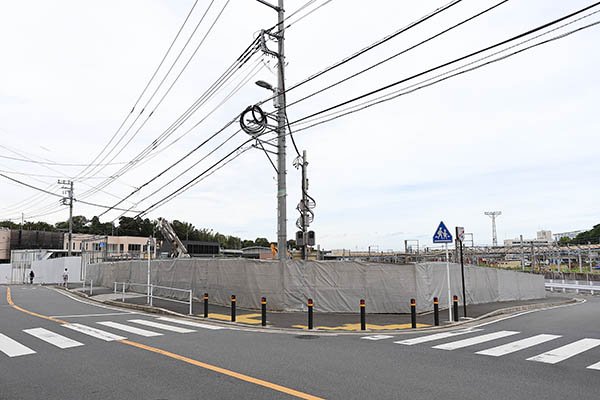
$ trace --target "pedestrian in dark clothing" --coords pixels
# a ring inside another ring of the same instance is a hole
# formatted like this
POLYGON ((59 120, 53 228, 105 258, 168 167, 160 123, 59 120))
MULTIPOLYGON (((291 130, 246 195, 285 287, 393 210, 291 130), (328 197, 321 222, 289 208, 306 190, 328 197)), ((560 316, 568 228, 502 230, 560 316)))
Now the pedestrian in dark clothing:
POLYGON ((29 276, 30 280, 30 284, 33 284, 33 282, 35 275, 33 271, 34 270, 31 270, 29 276))

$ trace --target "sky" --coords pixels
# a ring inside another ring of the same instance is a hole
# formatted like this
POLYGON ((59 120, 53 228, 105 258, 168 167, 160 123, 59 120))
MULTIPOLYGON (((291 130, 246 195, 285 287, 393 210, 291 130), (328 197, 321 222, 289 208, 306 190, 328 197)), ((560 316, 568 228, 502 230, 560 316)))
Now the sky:
MULTIPOLYGON (((600 82, 598 78, 600 25, 399 98, 294 134, 300 151, 307 150, 309 193, 316 201, 314 230, 322 249, 404 249, 404 240, 415 240, 430 247, 434 230, 442 219, 448 227, 464 226, 478 246, 492 243, 491 221, 484 211, 503 211, 497 219, 498 241, 520 236, 530 238, 543 228, 558 232, 589 229, 600 221, 598 171, 599 123, 596 117, 600 82)), ((57 194, 63 194, 57 179, 74 179, 75 198, 110 207, 193 149, 250 105, 268 98, 270 93, 252 83, 260 79, 276 85, 276 59, 259 53, 237 71, 229 85, 210 99, 145 160, 98 192, 88 196, 85 191, 109 178, 166 130, 237 58, 259 33, 276 24, 276 12, 254 0, 231 0, 199 0, 167 58, 134 112, 130 112, 195 2, 191 0, 25 1, 0 3, 0 156, 30 159, 26 162, 0 157, 0 173, 57 194), (84 169, 102 150, 116 132, 115 149, 103 162, 122 163, 84 169), (207 8, 206 16, 162 86, 158 85, 207 8), (179 78, 175 79, 222 9, 220 16, 179 78), (218 106, 245 76, 249 80, 229 100, 218 106), (158 86, 158 92, 142 113, 143 105, 158 86), (157 102, 172 82, 173 87, 157 107, 157 102), (124 128, 117 130, 128 115, 124 128)), ((401 2, 397 1, 316 0, 289 20, 292 24, 286 31, 286 84, 288 88, 448 3, 444 1, 401 2), (297 18, 323 4, 320 8, 293 24, 297 18)), ((287 108, 290 122, 500 41, 589 5, 590 1, 513 0, 432 41, 321 94, 287 108)), ((266 237, 276 241, 276 175, 264 152, 252 148, 187 191, 146 216, 189 221, 197 227, 246 238, 266 237)), ((287 93, 288 104, 373 64, 491 6, 498 1, 466 0, 357 58, 287 93)), ((186 183, 250 137, 242 132, 214 152, 210 152, 236 131, 237 122, 177 166, 143 188, 119 206, 141 211, 186 183), (186 173, 180 173, 202 159, 186 173)), ((0 177, 0 219, 41 220, 52 223, 68 219, 68 208, 59 206, 59 199, 0 177)), ((287 139, 288 237, 294 236, 300 190, 300 173, 292 164, 296 151, 287 139)), ((91 218, 103 209, 75 202, 75 214, 91 218)), ((288 16, 308 2, 304 0, 285 1, 288 16)), ((600 12, 555 33, 600 20, 600 12)), ((100 217, 103 222, 118 218, 121 212, 113 210, 100 217)), ((263 108, 273 111, 269 101, 263 108)))

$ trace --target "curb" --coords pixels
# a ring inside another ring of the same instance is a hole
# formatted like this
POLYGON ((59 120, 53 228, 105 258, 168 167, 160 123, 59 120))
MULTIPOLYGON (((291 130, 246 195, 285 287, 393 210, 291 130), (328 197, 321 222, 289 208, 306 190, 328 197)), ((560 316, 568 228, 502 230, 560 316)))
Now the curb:
POLYGON ((60 286, 55 286, 54 289, 59 289, 94 302, 113 306, 162 315, 169 315, 196 321, 208 322, 218 325, 230 327, 249 328, 257 332, 319 335, 324 336, 378 334, 408 334, 419 332, 443 331, 456 329, 458 327, 467 327, 486 319, 491 319, 495 317, 504 316, 532 310, 549 308, 571 304, 581 303, 585 300, 574 298, 567 300, 540 303, 509 307, 495 310, 475 318, 461 321, 443 326, 434 326, 421 328, 398 330, 368 330, 360 331, 326 330, 314 329, 311 331, 304 329, 287 328, 270 326, 265 327, 241 323, 210 319, 178 313, 173 311, 158 307, 119 302, 121 301, 106 300, 102 301, 94 299, 88 295, 82 292, 65 288, 60 286))

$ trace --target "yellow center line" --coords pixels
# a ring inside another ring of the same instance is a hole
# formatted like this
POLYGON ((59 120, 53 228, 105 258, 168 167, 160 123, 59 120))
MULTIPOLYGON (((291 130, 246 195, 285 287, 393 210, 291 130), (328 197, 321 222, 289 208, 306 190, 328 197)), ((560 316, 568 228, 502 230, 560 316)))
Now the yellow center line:
MULTIPOLYGON (((325 400, 322 398, 308 394, 266 381, 233 371, 196 360, 180 355, 129 340, 119 340, 119 342, 125 344, 169 357, 180 361, 225 375, 247 382, 251 383, 303 399, 310 400, 325 400)), ((62 324, 67 324, 67 322, 62 320, 36 313, 22 308, 14 304, 11 297, 11 290, 8 286, 6 298, 9 305, 18 310, 28 314, 62 324)))

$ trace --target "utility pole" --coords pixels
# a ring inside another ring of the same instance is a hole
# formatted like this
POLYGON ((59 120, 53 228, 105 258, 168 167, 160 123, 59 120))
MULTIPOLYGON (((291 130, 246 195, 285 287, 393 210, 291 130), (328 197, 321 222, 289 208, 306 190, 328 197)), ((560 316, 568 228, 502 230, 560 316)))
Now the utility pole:
POLYGON ((494 247, 497 246, 497 240, 496 223, 495 221, 497 216, 501 215, 503 213, 500 211, 492 211, 490 212, 484 212, 485 215, 489 216, 492 220, 492 244, 494 247))
POLYGON ((278 137, 278 191, 277 195, 278 201, 278 239, 279 259, 283 260, 287 258, 287 206, 286 202, 287 198, 286 185, 286 137, 285 133, 286 121, 285 71, 284 30, 284 0, 278 0, 278 5, 277 9, 278 15, 278 30, 277 34, 278 48, 278 107, 277 117, 278 127, 277 131, 278 137))
POLYGON ((62 189, 64 189, 67 196, 61 200, 61 204, 65 205, 69 204, 69 220, 68 243, 68 257, 72 256, 72 238, 73 224, 72 220, 73 214, 73 181, 67 180, 58 180, 58 184, 63 185, 62 189))

